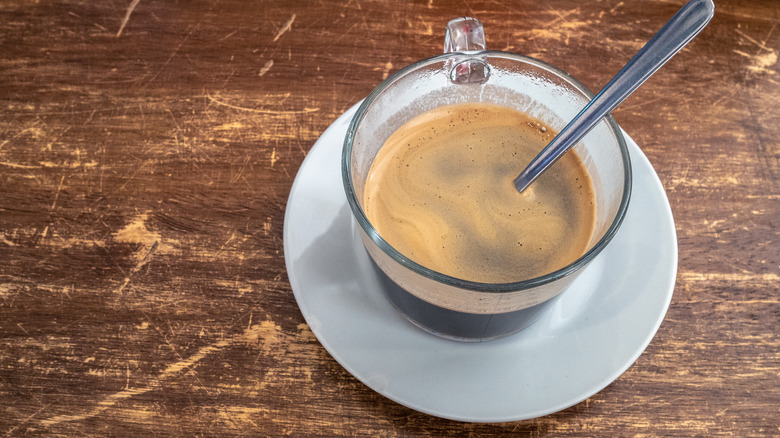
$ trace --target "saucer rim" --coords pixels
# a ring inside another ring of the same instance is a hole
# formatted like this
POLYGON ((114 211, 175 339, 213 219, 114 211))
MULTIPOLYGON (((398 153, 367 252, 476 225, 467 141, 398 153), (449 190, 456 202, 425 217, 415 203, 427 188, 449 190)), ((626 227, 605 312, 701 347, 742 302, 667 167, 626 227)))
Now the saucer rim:
MULTIPOLYGON (((289 222, 295 195, 299 192, 302 179, 300 175, 311 167, 315 149, 324 147, 323 143, 330 141, 335 132, 342 130, 346 132, 347 126, 360 103, 358 102, 333 122, 316 141, 299 168, 290 191, 285 212, 283 237, 285 262, 290 283, 299 309, 320 343, 337 362, 354 377, 376 392, 397 403, 420 412, 439 417, 457 421, 480 423, 493 423, 526 420, 552 414, 578 404, 607 387, 632 366, 645 350, 659 329, 671 302, 677 275, 678 251, 676 231, 670 205, 660 180, 649 161, 633 139, 623 130, 624 135, 631 157, 632 171, 636 174, 641 172, 634 167, 638 165, 646 165, 654 187, 649 187, 651 192, 659 192, 664 202, 663 216, 659 219, 669 225, 671 234, 667 236, 671 258, 668 263, 671 267, 665 286, 660 292, 665 293, 663 305, 658 308, 651 329, 646 334, 640 345, 635 346, 633 355, 621 366, 616 368, 598 385, 592 386, 590 391, 584 391, 576 397, 556 405, 533 411, 527 411, 520 415, 485 417, 470 417, 455 415, 399 397, 368 381, 368 377, 344 358, 322 332, 316 329, 309 321, 314 315, 310 313, 302 299, 302 293, 289 256, 289 222)), ((457 342, 427 334, 423 335, 434 338, 441 342, 457 342)), ((348 203, 345 197, 342 202, 348 203)))

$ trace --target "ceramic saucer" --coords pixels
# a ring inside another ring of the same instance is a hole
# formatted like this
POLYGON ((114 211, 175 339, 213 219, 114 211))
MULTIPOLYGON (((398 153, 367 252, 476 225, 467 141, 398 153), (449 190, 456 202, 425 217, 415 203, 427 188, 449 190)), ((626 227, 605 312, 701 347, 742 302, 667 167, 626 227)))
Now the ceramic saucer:
POLYGON ((320 343, 345 369, 375 391, 403 405, 434 416, 469 422, 502 422, 528 419, 553 413, 583 401, 617 379, 644 351, 662 322, 672 297, 677 265, 677 241, 671 210, 658 176, 635 142, 626 135, 632 162, 633 190, 627 215, 616 237, 533 326, 511 337, 484 343, 465 343, 438 338, 419 329, 402 317, 384 297, 380 280, 357 236, 341 182, 340 158, 345 131, 357 107, 356 105, 334 122, 314 145, 298 172, 287 203, 284 227, 284 247, 287 272, 300 310, 320 343))

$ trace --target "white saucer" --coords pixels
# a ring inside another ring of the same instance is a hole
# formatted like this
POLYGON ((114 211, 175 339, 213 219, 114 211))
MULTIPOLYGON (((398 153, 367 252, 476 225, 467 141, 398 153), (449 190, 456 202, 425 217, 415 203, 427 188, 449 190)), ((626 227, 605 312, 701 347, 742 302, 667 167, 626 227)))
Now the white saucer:
POLYGON ((357 104, 326 130, 305 159, 295 179, 286 208, 284 231, 284 249, 288 275, 300 310, 318 340, 345 369, 375 391, 403 405, 434 416, 469 422, 502 422, 528 419, 553 413, 583 401, 615 380, 640 356, 656 332, 669 306, 675 281, 677 262, 677 239, 670 207, 657 175, 634 141, 626 136, 632 161, 634 189, 625 221, 611 243, 533 326, 515 335, 500 340, 483 343, 465 343, 442 339, 420 330, 400 315, 384 296, 377 275, 355 232, 341 181, 340 158, 344 136, 357 104))

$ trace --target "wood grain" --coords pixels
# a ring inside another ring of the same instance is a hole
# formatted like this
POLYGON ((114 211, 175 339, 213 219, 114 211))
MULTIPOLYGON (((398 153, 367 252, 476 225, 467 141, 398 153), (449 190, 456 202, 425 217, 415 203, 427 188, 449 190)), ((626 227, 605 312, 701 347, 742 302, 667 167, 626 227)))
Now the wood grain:
POLYGON ((375 394, 338 365, 318 343, 297 308, 285 269, 282 236, 285 205, 297 169, 322 131, 392 72, 411 62, 440 52, 445 22, 459 15, 477 16, 485 24, 489 48, 531 55, 568 71, 592 89, 599 89, 681 5, 682 1, 458 1, 370 2, 363 0, 303 2, 109 0, 104 2, 9 0, 0 5, 0 423, 3 436, 261 435, 338 436, 548 435, 553 436, 780 436, 780 252, 778 248, 780 185, 780 67, 780 5, 773 1, 718 0, 716 16, 707 29, 614 113, 617 120, 638 143, 659 174, 672 204, 679 240, 679 272, 671 309, 649 348, 628 371, 600 393, 565 411, 530 421, 493 425, 458 423, 420 414, 375 394))

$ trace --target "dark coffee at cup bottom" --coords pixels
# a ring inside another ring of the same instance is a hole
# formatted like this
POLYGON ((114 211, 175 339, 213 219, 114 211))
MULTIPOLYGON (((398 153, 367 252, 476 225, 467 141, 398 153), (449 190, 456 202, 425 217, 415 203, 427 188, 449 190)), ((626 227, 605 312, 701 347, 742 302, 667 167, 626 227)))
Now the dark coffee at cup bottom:
POLYGON ((554 299, 519 310, 494 314, 477 314, 447 309, 427 302, 410 293, 391 280, 376 264, 372 263, 380 280, 384 294, 394 307, 412 323, 425 330, 442 337, 462 341, 489 341, 516 333, 526 328, 538 320, 546 309, 553 303, 554 299))

